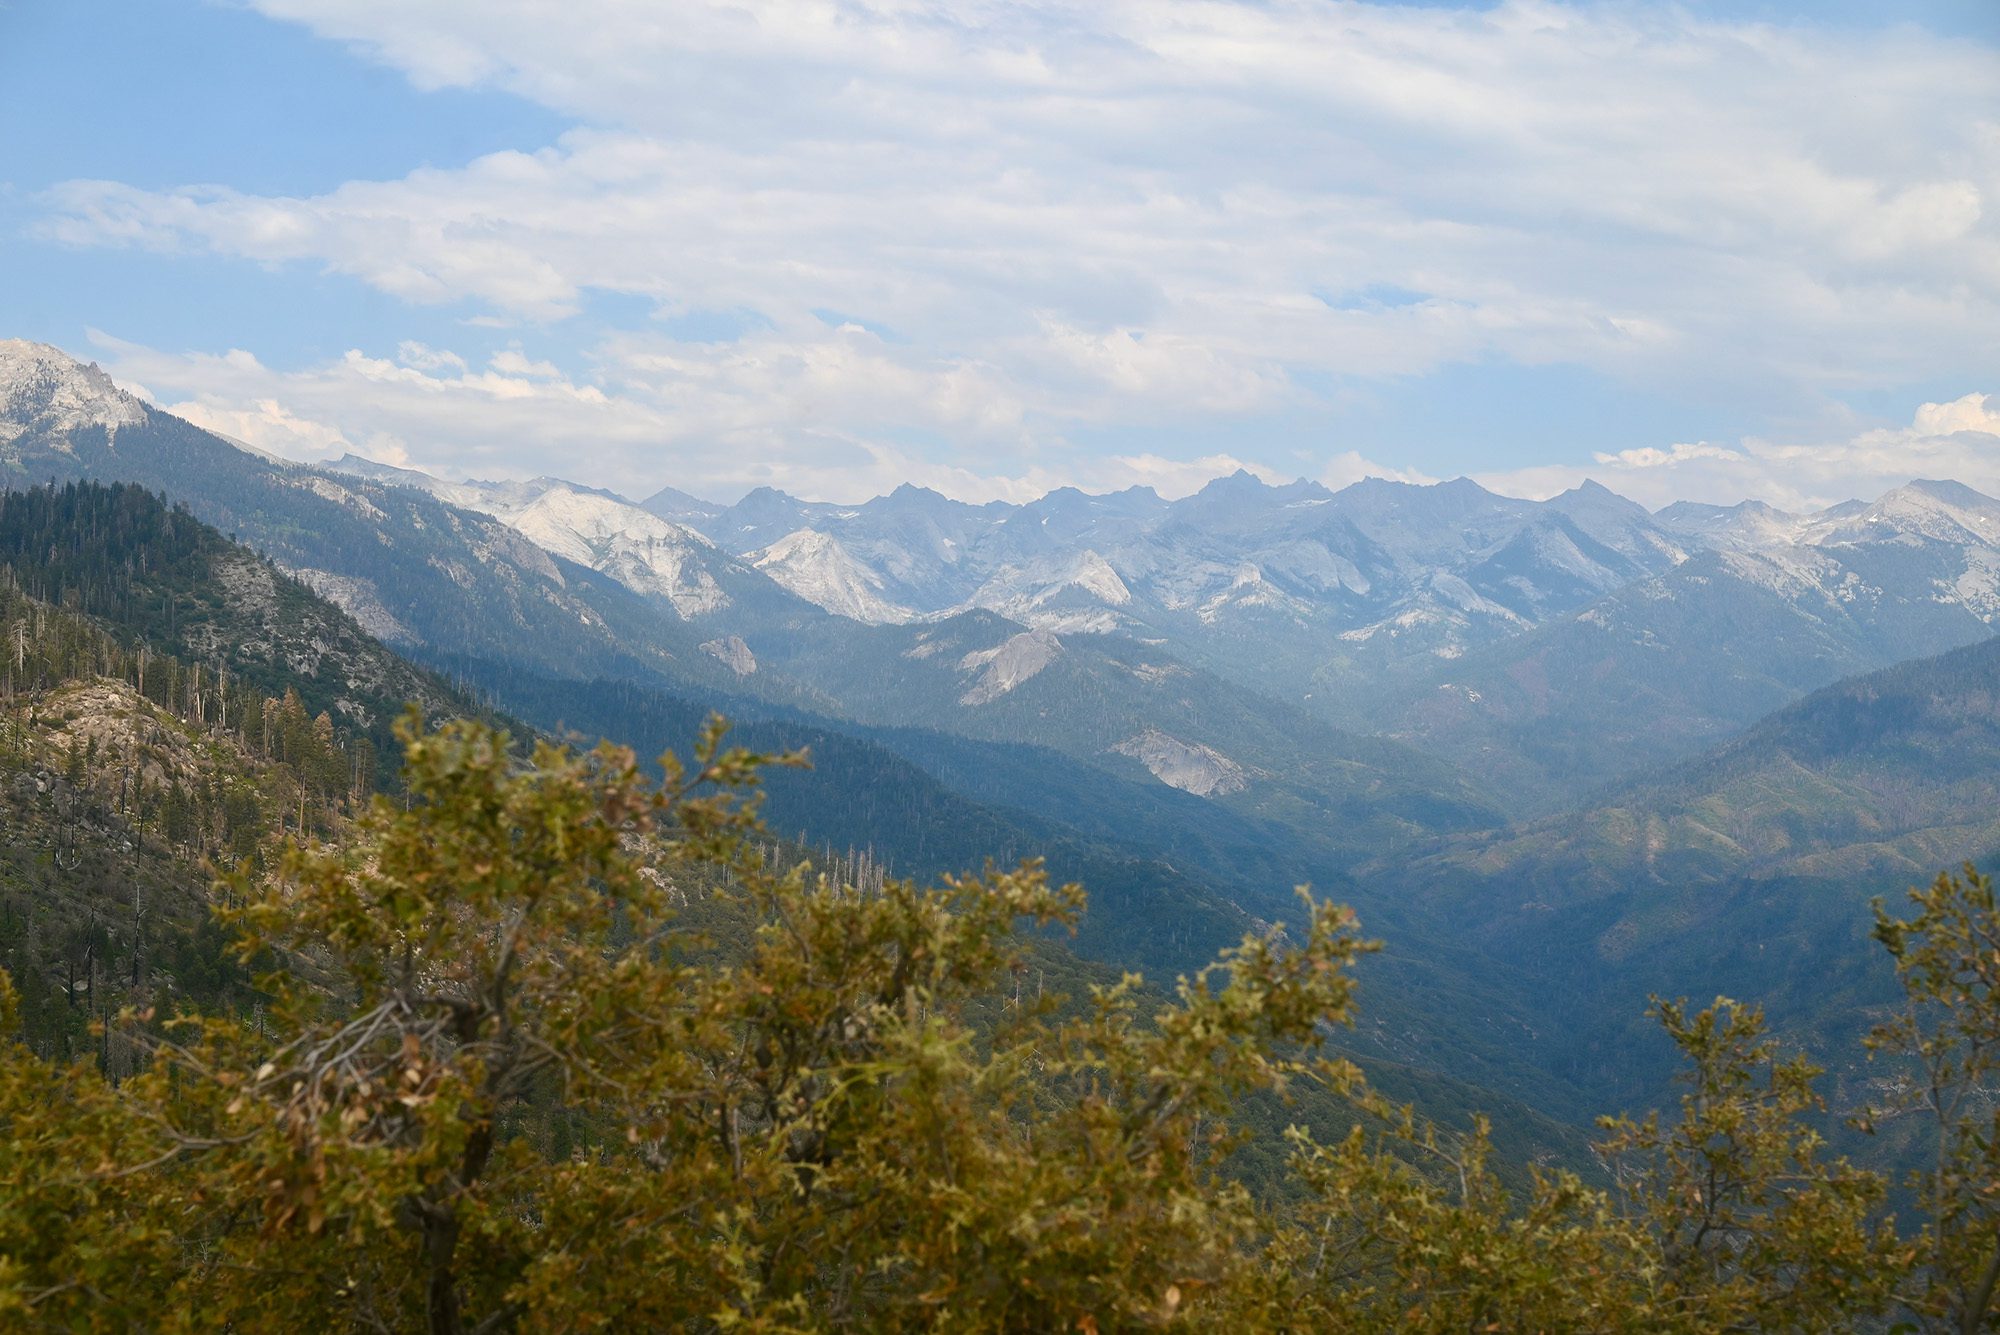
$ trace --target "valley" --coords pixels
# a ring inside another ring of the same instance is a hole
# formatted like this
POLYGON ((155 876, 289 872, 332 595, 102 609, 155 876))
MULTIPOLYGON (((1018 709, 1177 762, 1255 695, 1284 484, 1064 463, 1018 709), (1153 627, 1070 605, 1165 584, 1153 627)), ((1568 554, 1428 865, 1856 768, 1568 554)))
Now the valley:
MULTIPOLYGON (((1560 1122, 1660 1096, 1669 1053, 1636 1037, 1647 993, 1757 995, 1802 1036, 1856 1033, 1889 983, 1863 942, 1868 902, 2000 844, 1986 764, 2000 504, 1953 483, 1921 483, 1816 514, 1677 505, 1652 514, 1592 483, 1541 502, 1498 496, 1470 482, 1271 486, 1243 472, 1172 503, 1142 489, 1098 497, 1067 489, 1024 505, 967 505, 912 486, 854 507, 802 502, 768 488, 722 506, 667 488, 641 502, 559 479, 460 483, 350 457, 319 467, 267 459, 148 406, 53 348, 0 344, 0 414, 10 486, 94 480, 143 486, 267 556, 276 570, 218 550, 185 595, 139 580, 118 596, 137 609, 164 602, 167 648, 253 675, 283 666, 369 693, 312 697, 383 756, 391 696, 462 712, 423 677, 352 647, 367 632, 538 728, 660 752, 720 711, 757 746, 810 748, 819 770, 772 780, 771 819, 804 846, 864 850, 891 870, 921 875, 1036 853, 1095 892, 1079 951, 1166 974, 1195 965, 1250 923, 1285 920, 1298 883, 1352 904, 1389 949, 1360 966, 1371 1017, 1347 1042, 1357 1054, 1472 1083, 1560 1122), (310 589, 343 613, 302 611, 310 589)), ((25 588, 66 596, 31 523, 7 557, 25 588)))

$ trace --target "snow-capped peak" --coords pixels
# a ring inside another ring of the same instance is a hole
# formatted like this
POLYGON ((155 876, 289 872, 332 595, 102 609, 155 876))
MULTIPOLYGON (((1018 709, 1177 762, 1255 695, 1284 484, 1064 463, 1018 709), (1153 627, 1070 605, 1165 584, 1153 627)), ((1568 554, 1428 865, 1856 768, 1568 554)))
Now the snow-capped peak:
POLYGON ((30 432, 60 434, 95 425, 114 432, 120 427, 140 425, 145 419, 146 407, 139 399, 117 387, 106 373, 93 363, 81 363, 52 346, 16 339, 0 340, 0 440, 12 439, 30 432))

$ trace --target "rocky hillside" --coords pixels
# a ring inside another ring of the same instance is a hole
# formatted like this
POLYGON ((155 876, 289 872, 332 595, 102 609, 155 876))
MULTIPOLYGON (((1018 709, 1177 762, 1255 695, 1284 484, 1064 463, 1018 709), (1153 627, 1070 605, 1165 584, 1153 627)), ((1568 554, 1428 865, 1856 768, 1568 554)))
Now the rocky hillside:
POLYGON ((50 1057, 92 1054, 111 1075, 129 1073, 138 1054, 90 1028, 125 1005, 231 1007, 256 1003, 248 971, 209 915, 216 873, 257 866, 283 835, 337 836, 344 811, 373 785, 375 750, 366 737, 303 705, 298 687, 309 678, 267 677, 273 695, 244 677, 154 651, 144 634, 115 634, 110 622, 28 596, 6 574, 0 579, 0 863, 0 959, 20 994, 22 1030, 33 1048, 50 1057))
POLYGON ((143 665, 147 656, 171 656, 192 670, 208 671, 213 691, 235 684, 278 695, 294 691, 308 714, 326 714, 333 727, 362 739, 385 766, 392 748, 388 725, 407 703, 415 703, 433 718, 481 713, 484 706, 442 678, 405 661, 368 633, 356 618, 272 564, 140 487, 72 484, 0 493, 0 564, 18 589, 43 603, 87 614, 143 665))

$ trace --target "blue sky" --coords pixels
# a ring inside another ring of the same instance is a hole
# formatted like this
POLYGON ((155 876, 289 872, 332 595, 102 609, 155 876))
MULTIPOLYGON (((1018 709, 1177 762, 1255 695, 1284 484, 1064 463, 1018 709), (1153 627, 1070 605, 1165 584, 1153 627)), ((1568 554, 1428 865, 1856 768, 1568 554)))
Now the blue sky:
POLYGON ((355 451, 457 475, 556 473, 641 494, 663 483, 726 498, 760 482, 847 500, 913 480, 973 499, 1147 481, 1172 494, 1242 464, 1276 477, 1455 476, 1538 495, 1592 475, 1637 498, 1832 500, 1926 471, 2000 474, 2000 23, 1994 2, 1377 5, 1318 0, 1056 0, 918 5, 899 0, 773 0, 745 5, 512 0, 0 0, 0 275, 0 334, 54 342, 200 423, 299 458, 355 451))

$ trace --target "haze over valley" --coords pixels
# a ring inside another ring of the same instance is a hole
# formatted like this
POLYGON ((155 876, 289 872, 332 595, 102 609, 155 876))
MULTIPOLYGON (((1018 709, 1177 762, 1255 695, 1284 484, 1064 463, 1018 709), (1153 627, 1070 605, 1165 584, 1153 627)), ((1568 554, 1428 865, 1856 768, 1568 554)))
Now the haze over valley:
MULTIPOLYGON (((806 843, 868 849, 895 871, 933 866, 942 835, 916 827, 890 841, 873 814, 913 781, 1130 861, 1133 875, 1189 886, 1225 913, 1282 918, 1292 884, 1310 881, 1352 902, 1395 946, 1379 969, 1408 1026, 1358 1035, 1386 1056, 1489 1083, 1554 1117, 1649 1092, 1631 1060, 1580 1056, 1599 1006, 1626 1028, 1646 992, 1703 994, 1749 981, 1718 940, 1756 949, 1759 995, 1800 1023, 1850 1028, 1882 975, 1863 969, 1831 1006, 1811 986, 1840 968, 1869 898, 1989 850, 1991 793, 1970 760, 2000 592, 2000 503, 1954 481, 1923 481, 1812 513, 1675 503, 1653 513, 1591 481, 1541 502, 1500 496, 1471 481, 1272 485, 1241 471, 1170 502, 1145 489, 970 505, 912 485, 854 506, 804 502, 767 487, 723 506, 667 486, 637 500, 554 478, 453 482, 348 456, 317 467, 268 458, 148 405, 53 347, 0 343, 6 466, 15 482, 136 481, 265 554, 388 644, 440 668, 531 722, 625 735, 632 724, 605 692, 693 728, 702 713, 894 759, 895 769, 798 819, 806 843), (1801 724, 1837 708, 1837 728, 1801 724)), ((1179 968, 1217 944, 1212 928, 1173 957, 1179 968)), ((654 723, 649 748, 678 740, 654 723)))

